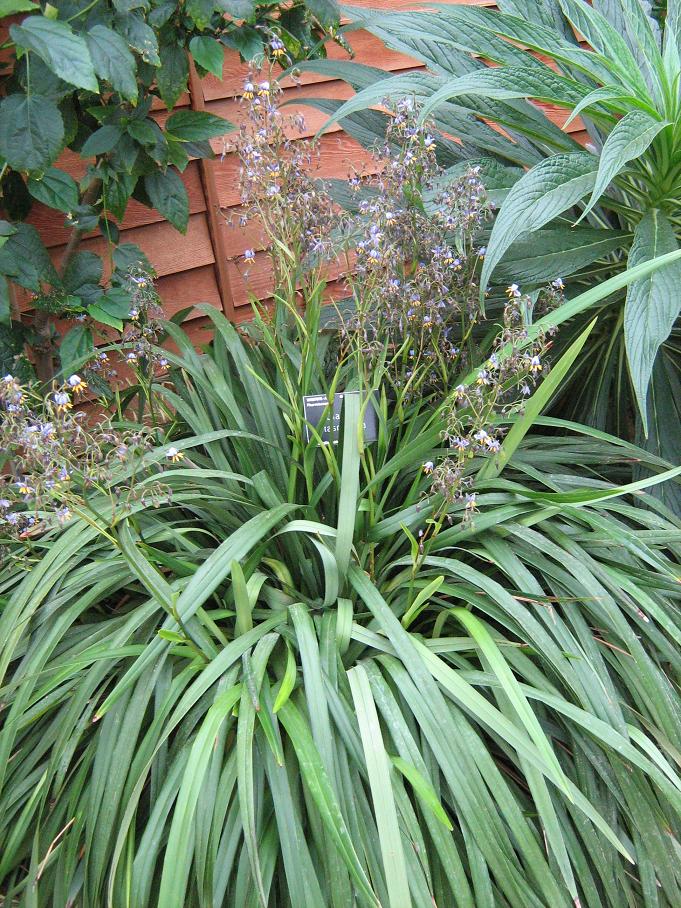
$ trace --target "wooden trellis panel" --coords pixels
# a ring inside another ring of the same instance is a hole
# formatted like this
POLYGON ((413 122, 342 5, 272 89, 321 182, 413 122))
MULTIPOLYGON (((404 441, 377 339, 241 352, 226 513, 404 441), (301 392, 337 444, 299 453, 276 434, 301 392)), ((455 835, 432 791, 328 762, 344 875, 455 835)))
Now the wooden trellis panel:
MULTIPOLYGON (((168 315, 194 304, 207 303, 220 309, 231 319, 238 322, 250 316, 249 293, 266 300, 271 292, 268 263, 255 225, 242 229, 229 224, 227 215, 238 213, 238 163, 233 152, 222 153, 229 135, 212 143, 220 156, 213 162, 192 161, 182 176, 190 201, 190 218, 187 233, 182 236, 155 212, 132 200, 122 225, 121 241, 138 243, 158 273, 158 287, 168 315), (256 248, 256 260, 249 269, 248 287, 244 280, 239 258, 247 247, 256 248)), ((204 109, 238 123, 244 118, 238 99, 247 69, 234 52, 226 52, 222 81, 210 76, 202 80, 192 73, 189 92, 181 97, 176 108, 204 109)), ((288 110, 305 114, 306 130, 299 140, 308 141, 323 123, 326 115, 295 101, 306 96, 345 99, 352 93, 346 83, 313 73, 304 73, 299 87, 289 83, 284 88, 285 100, 294 102, 288 110)), ((319 151, 320 177, 345 177, 351 166, 360 168, 369 161, 369 155, 337 126, 322 137, 319 151)), ((349 35, 356 61, 395 72, 420 69, 413 59, 385 48, 377 38, 362 30, 349 35)), ((60 258, 70 232, 64 227, 62 216, 36 203, 30 217, 56 261, 60 258)), ((67 151, 56 164, 77 178, 85 172, 86 162, 77 155, 67 151)), ((355 5, 391 10, 414 8, 414 3, 391 0, 354 0, 355 5)), ((197 342, 201 340, 207 320, 198 313, 187 327, 197 342)), ((105 240, 95 232, 84 240, 84 247, 102 252, 105 240)), ((548 115, 561 126, 567 116, 564 111, 547 108, 548 115)), ((494 0, 448 0, 452 2, 492 7, 494 0)), ((329 294, 340 295, 343 291, 332 272, 329 294)), ((331 46, 329 55, 342 60, 347 56, 339 47, 331 46)), ((154 115, 162 122, 168 114, 157 102, 154 115)), ((583 138, 579 121, 570 126, 577 138, 583 138)))

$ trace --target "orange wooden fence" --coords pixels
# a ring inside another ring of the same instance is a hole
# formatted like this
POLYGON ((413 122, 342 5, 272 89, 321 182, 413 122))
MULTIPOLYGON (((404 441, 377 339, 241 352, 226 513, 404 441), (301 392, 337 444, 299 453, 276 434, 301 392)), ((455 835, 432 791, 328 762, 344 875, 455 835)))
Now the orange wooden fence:
MULTIPOLYGON (((229 215, 239 215, 238 161, 229 148, 229 134, 212 142, 220 157, 213 161, 191 161, 183 176, 191 207, 187 234, 181 235, 155 212, 131 200, 122 226, 121 241, 139 244, 158 274, 158 288, 168 316, 195 303, 207 303, 220 309, 234 322, 250 317, 249 293, 266 300, 271 291, 268 263, 255 227, 238 228, 236 216, 230 226, 229 215), (257 253, 246 284, 239 258, 247 247, 255 247, 257 253)), ((244 118, 238 100, 247 69, 235 53, 227 51, 222 81, 210 75, 202 81, 193 73, 189 92, 181 97, 176 108, 204 109, 238 123, 244 118)), ((295 104, 295 100, 307 96, 341 99, 351 96, 351 89, 343 82, 313 73, 304 73, 299 87, 285 82, 284 100, 294 102, 288 110, 304 114, 307 128, 300 141, 309 140, 327 117, 313 108, 295 104)), ((321 137, 319 155, 321 177, 346 177, 351 165, 360 168, 370 160, 365 150, 337 126, 321 137)), ((358 61, 395 72, 420 68, 418 63, 405 55, 388 50, 378 39, 364 31, 355 31, 349 37, 358 61)), ((30 218, 57 261, 70 234, 61 216, 36 202, 30 218)), ((77 178, 85 172, 86 162, 73 152, 65 152, 56 164, 77 178)), ((356 5, 393 10, 414 7, 417 3, 399 3, 394 0, 354 0, 356 5)), ((184 324, 195 341, 202 340, 208 320, 198 312, 184 324)), ((102 252, 106 241, 95 232, 83 240, 83 247, 102 252)), ((447 0, 451 2, 494 7, 494 0, 447 0)), ((565 111, 547 110, 553 120, 562 125, 566 117, 565 111)), ((337 46, 330 46, 329 56, 342 59, 347 55, 337 46)), ((153 113, 162 122, 168 114, 159 102, 153 113)), ((330 293, 339 292, 342 288, 331 282, 330 293)), ((571 131, 580 132, 580 123, 574 122, 571 131)))

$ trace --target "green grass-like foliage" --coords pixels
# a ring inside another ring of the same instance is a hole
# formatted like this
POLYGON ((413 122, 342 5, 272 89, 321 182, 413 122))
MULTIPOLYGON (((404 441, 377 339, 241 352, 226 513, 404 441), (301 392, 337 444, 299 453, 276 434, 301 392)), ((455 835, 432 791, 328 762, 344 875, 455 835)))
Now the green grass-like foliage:
POLYGON ((277 343, 251 343, 208 306, 217 330, 211 351, 199 354, 175 325, 174 384, 162 392, 185 429, 173 443, 184 459, 170 464, 163 447, 148 454, 151 481, 173 490, 171 499, 156 507, 138 498, 118 515, 102 500, 99 518, 110 536, 80 518, 32 543, 34 564, 8 562, 0 575, 0 877, 5 906, 211 908, 219 906, 441 908, 677 906, 681 903, 679 641, 679 524, 640 488, 636 502, 615 484, 634 459, 659 472, 665 465, 645 452, 596 431, 540 420, 532 437, 513 434, 513 453, 503 472, 487 467, 476 483, 479 513, 462 525, 460 506, 437 534, 428 531, 435 507, 422 465, 440 455, 443 414, 428 401, 415 400, 396 411, 382 398, 378 441, 364 447, 348 428, 338 448, 305 442, 299 395, 329 388, 322 365, 329 335, 317 335, 315 306, 291 336, 279 322, 277 343))

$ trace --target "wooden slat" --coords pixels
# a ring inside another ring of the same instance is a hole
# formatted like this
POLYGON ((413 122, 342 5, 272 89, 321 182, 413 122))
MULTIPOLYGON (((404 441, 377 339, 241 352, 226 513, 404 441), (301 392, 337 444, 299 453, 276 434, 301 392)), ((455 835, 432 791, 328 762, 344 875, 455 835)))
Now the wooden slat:
MULTIPOLYGON (((215 274, 223 312, 228 318, 233 315, 234 308, 226 261, 228 252, 225 246, 224 222, 220 214, 220 205, 216 185, 214 161, 203 159, 198 162, 206 208, 206 215, 211 243, 213 249, 215 274)), ((190 61, 189 83, 192 108, 197 111, 205 111, 205 100, 194 63, 190 61)))
MULTIPOLYGON (((163 301, 166 315, 170 317, 189 306, 206 303, 218 309, 222 308, 215 272, 212 265, 205 266, 183 271, 160 278, 157 282, 157 289, 163 301)), ((195 312, 190 318, 198 317, 195 312)))
MULTIPOLYGON (((133 228, 123 234, 123 241, 139 245, 154 267, 159 277, 214 263, 214 258, 205 214, 199 213, 190 217, 187 232, 184 236, 167 222, 163 221, 148 227, 133 228)), ((98 253, 107 259, 107 244, 102 236, 83 240, 80 248, 98 253)), ((49 251, 57 262, 63 251, 62 247, 55 247, 49 251)))
MULTIPOLYGON (((72 230, 64 226, 64 215, 39 203, 35 202, 28 219, 41 233, 43 241, 48 248, 66 243, 72 230)), ((190 214, 195 214, 205 210, 206 206, 199 172, 198 161, 192 161, 181 176, 189 197, 190 214)), ((156 209, 149 208, 134 200, 130 200, 125 217, 120 228, 125 231, 138 227, 155 224, 164 220, 156 209)), ((95 231, 87 235, 91 237, 100 236, 100 231, 95 231)))
MULTIPOLYGON (((365 30, 358 30, 347 33, 346 37, 355 54, 355 60, 367 63, 380 68, 393 71, 414 65, 414 60, 403 54, 389 49, 377 38, 365 30)), ((205 99, 210 101, 239 96, 249 71, 249 65, 242 62, 238 55, 226 51, 222 80, 217 79, 214 75, 208 75, 202 81, 205 99)), ((321 73, 302 72, 299 79, 299 84, 305 85, 321 83, 334 78, 321 73)), ((351 59, 346 51, 332 42, 328 46, 328 59, 345 60, 351 59)), ((287 88, 293 87, 296 83, 288 77, 281 84, 287 88)), ((280 68, 275 68, 275 73, 281 72, 280 68)))

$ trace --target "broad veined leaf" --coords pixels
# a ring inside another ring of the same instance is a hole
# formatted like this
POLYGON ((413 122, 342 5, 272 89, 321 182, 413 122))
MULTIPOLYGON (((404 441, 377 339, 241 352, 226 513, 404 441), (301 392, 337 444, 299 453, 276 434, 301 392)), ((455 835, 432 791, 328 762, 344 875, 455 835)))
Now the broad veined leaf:
POLYGON ((63 287, 70 293, 76 293, 80 287, 87 284, 92 285, 98 285, 103 275, 103 264, 101 258, 93 252, 80 249, 70 260, 62 276, 63 287))
POLYGON ((131 101, 135 101, 138 94, 135 59, 126 42, 118 33, 109 28, 102 25, 95 25, 85 36, 92 58, 95 71, 99 77, 106 81, 123 97, 131 101))
POLYGON ((518 16, 497 13, 477 6, 432 4, 438 6, 440 15, 456 22, 463 21, 480 30, 489 32, 504 37, 520 44, 524 47, 546 55, 557 61, 575 67, 603 84, 610 82, 609 71, 600 55, 584 50, 572 39, 566 39, 561 32, 518 16))
POLYGON ((121 332, 123 331, 124 325, 122 320, 113 316, 96 304, 93 304, 88 307, 88 316, 97 322, 113 328, 121 332))
POLYGON ((13 169, 23 171, 38 170, 49 166, 57 157, 61 149, 64 137, 64 125, 60 111, 53 102, 39 95, 12 94, 0 103, 0 153, 13 169))
POLYGON ((139 53, 144 61, 155 66, 160 66, 159 50, 156 33, 144 20, 137 11, 116 15, 116 25, 131 48, 139 53))
POLYGON ((182 110, 171 115, 166 122, 165 127, 166 131, 176 138, 185 141, 200 141, 221 136, 234 129, 234 125, 224 118, 211 114, 205 111, 198 111, 182 110))
POLYGON ((22 24, 10 26, 11 39, 22 48, 33 51, 62 79, 68 83, 98 93, 99 87, 89 50, 83 37, 74 33, 67 23, 42 16, 34 16, 23 20, 22 24))
POLYGON ((11 309, 9 287, 7 279, 4 275, 0 275, 0 326, 8 326, 11 322, 11 309))
POLYGON ((668 0, 667 5, 667 15, 665 25, 665 41, 670 35, 674 38, 677 48, 681 49, 681 0, 668 0))
POLYGON ((159 53, 161 64, 157 74, 157 83, 161 98, 168 109, 172 109, 179 98, 187 89, 187 84, 189 72, 188 61, 186 51, 178 45, 173 43, 160 46, 159 53))
POLYGON ((76 325, 64 335, 59 350, 60 361, 63 374, 67 376, 82 366, 88 355, 92 353, 94 349, 92 333, 90 329, 82 325, 76 325))
POLYGON ((668 122, 653 118, 641 111, 631 111, 618 122, 606 140, 600 154, 598 171, 593 191, 587 206, 579 220, 583 219, 593 207, 612 181, 628 162, 637 158, 644 153, 658 134, 670 124, 668 122))
POLYGON ((217 6, 234 19, 250 19, 254 16, 255 10, 255 0, 217 0, 217 6))
POLYGON ((496 265, 514 240, 526 232, 538 229, 575 204, 591 190, 595 182, 598 160, 588 153, 578 153, 554 155, 539 163, 512 187, 499 212, 491 234, 481 276, 481 293, 485 290, 496 265))
POLYGON ((224 46, 214 38, 207 36, 196 36, 191 39, 189 47, 192 55, 194 59, 202 68, 215 75, 218 79, 222 78, 224 62, 224 46))
POLYGON ((561 10, 558 0, 542 0, 538 2, 534 0, 499 0, 497 5, 501 12, 522 18, 529 22, 535 22, 547 28, 556 29, 565 39, 574 40, 574 35, 561 10))
POLYGON ((623 231, 599 229, 588 227, 548 226, 515 241, 509 248, 495 269, 495 279, 501 282, 516 282, 522 285, 543 285, 557 278, 564 278, 628 243, 632 235, 623 231))
POLYGON ((490 67, 447 82, 426 101, 422 108, 420 116, 423 120, 436 108, 444 102, 462 95, 474 95, 479 94, 500 100, 526 98, 549 102, 560 105, 572 106, 584 98, 587 89, 579 83, 556 74, 546 66, 542 72, 529 67, 490 67))
POLYGON ((93 132, 84 143, 81 149, 81 156, 86 157, 109 153, 116 146, 122 137, 123 131, 121 127, 113 124, 106 124, 93 132))
POLYGON ((18 223, 15 231, 0 249, 0 272, 10 277, 14 282, 27 289, 38 292, 43 281, 56 286, 60 281, 51 259, 35 227, 25 223, 18 223))
POLYGON ((661 51, 661 36, 659 24, 649 13, 651 6, 649 0, 616 0, 596 0, 595 8, 606 6, 612 17, 614 9, 617 22, 613 23, 626 40, 651 89, 656 93, 658 98, 662 101, 662 87, 661 80, 664 70, 661 51))
POLYGON ((70 175, 57 168, 52 167, 39 177, 31 177, 27 184, 28 190, 35 199, 50 207, 67 213, 74 210, 79 203, 79 195, 78 186, 70 175))
POLYGON ((338 23, 340 19, 340 10, 336 0, 305 0, 305 5, 314 16, 323 24, 328 26, 338 23))
POLYGON ((185 187, 178 173, 174 169, 169 169, 164 172, 158 170, 144 178, 145 189, 152 204, 166 219, 182 233, 186 232, 189 215, 189 203, 185 187))
POLYGON ((464 16, 449 16, 438 13, 418 12, 392 13, 389 17, 381 13, 372 15, 368 9, 360 21, 367 30, 378 37, 391 48, 405 53, 420 60, 436 73, 461 76, 482 67, 472 54, 478 55, 484 59, 513 66, 525 64, 526 68, 533 67, 543 71, 544 65, 533 57, 528 57, 522 49, 500 38, 490 30, 480 29, 475 22, 468 21, 464 16))
POLYGON ((563 125, 563 129, 567 129, 570 124, 585 110, 596 105, 613 108, 608 112, 611 117, 614 112, 627 112, 633 107, 644 108, 654 112, 654 109, 634 96, 624 91, 620 86, 603 86, 590 92, 576 105, 563 125))
POLYGON ((198 30, 208 29, 217 5, 213 0, 185 0, 184 5, 184 11, 193 21, 198 30))
MULTIPOLYGON (((655 359, 659 348, 669 335, 681 308, 679 289, 681 285, 681 265, 675 262, 630 285, 627 295, 624 312, 624 325, 625 341, 630 374, 642 418, 644 434, 648 436, 648 427, 646 402, 649 382, 655 359)), ((677 250, 678 245, 673 228, 662 212, 654 208, 648 212, 636 227, 628 262, 630 268, 664 254, 677 250)))
POLYGON ((97 305, 112 317, 124 320, 129 317, 131 306, 131 297, 129 292, 125 289, 121 287, 112 287, 102 294, 98 301, 97 305))
POLYGON ((358 91, 356 95, 341 105, 323 125, 317 133, 320 134, 345 117, 350 114, 381 103, 383 99, 388 98, 395 99, 399 97, 410 96, 423 97, 429 95, 442 84, 442 80, 420 73, 411 74, 389 77, 358 91))

